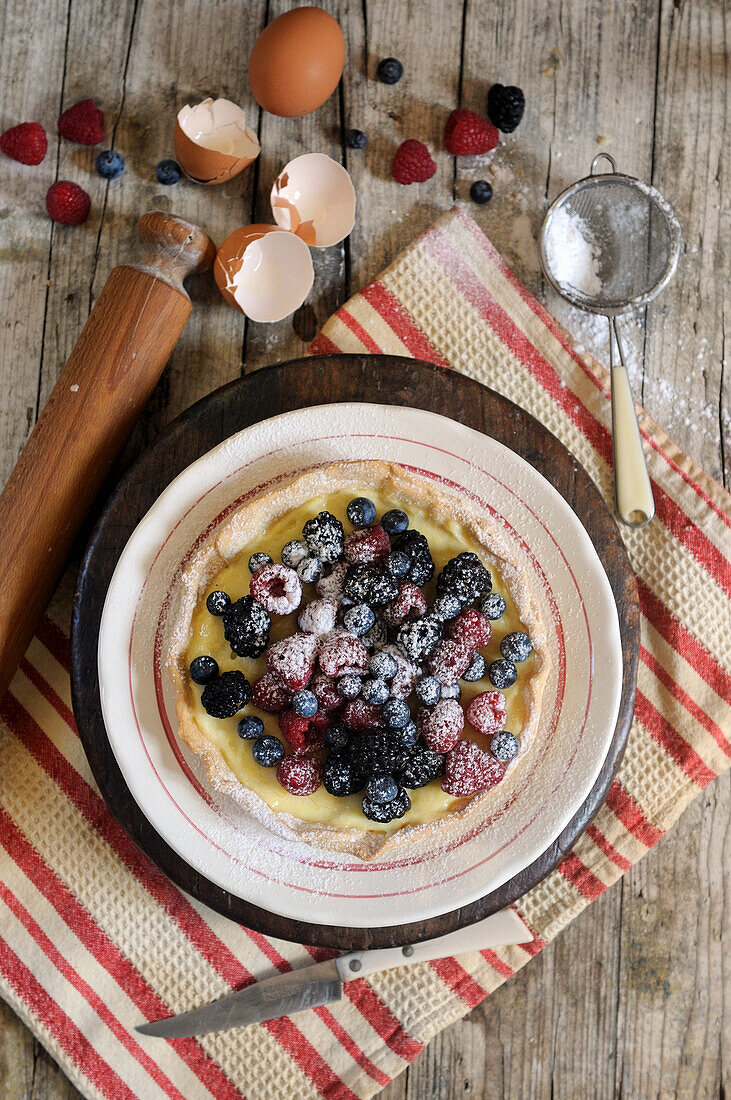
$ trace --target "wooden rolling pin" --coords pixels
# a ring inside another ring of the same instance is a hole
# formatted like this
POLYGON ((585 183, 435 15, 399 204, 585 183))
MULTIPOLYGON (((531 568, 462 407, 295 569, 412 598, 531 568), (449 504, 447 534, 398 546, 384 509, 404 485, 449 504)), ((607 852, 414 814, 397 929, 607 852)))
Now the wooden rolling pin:
POLYGON ((215 245, 201 229, 179 218, 156 211, 143 216, 136 227, 144 249, 140 265, 114 268, 0 498, 0 698, 4 693, 32 637, 38 621, 48 603, 84 517, 150 395, 190 315, 193 306, 181 282, 187 275, 210 267, 215 255, 215 245))

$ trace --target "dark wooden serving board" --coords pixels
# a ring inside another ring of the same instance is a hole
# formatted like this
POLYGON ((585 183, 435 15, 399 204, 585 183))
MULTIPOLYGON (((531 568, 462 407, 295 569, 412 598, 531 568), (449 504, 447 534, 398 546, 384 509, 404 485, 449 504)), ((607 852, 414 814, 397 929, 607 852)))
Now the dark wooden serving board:
POLYGON ((73 706, 79 732, 97 784, 113 814, 139 846, 180 887, 215 910, 262 933, 293 941, 348 950, 399 945, 435 937, 479 920, 513 902, 546 876, 574 843, 601 807, 621 759, 633 714, 639 639, 639 610, 634 576, 613 518, 586 472, 554 436, 522 409, 468 377, 430 364, 400 357, 335 355, 300 359, 258 371, 212 393, 177 418, 122 478, 103 508, 83 560, 74 599, 71 640, 71 673, 73 706), (617 604, 624 657, 623 686, 619 714, 609 752, 591 793, 558 838, 536 861, 504 885, 474 903, 438 917, 408 925, 367 929, 326 926, 287 919, 255 906, 223 890, 194 870, 161 839, 132 798, 110 748, 102 717, 97 674, 97 646, 99 627, 107 589, 118 559, 133 529, 172 479, 198 457, 240 429, 279 413, 310 406, 353 400, 411 406, 443 414, 497 439, 528 461, 556 487, 583 521, 608 575, 617 604))

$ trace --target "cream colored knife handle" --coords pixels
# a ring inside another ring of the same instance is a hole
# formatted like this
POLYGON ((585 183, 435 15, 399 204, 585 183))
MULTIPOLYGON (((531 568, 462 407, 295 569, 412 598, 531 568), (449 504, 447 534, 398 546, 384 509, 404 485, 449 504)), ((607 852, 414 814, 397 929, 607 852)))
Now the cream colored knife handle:
POLYGON ((436 939, 403 947, 357 952, 336 959, 338 971, 343 981, 366 976, 379 971, 410 964, 502 946, 530 942, 533 936, 514 910, 506 909, 474 924, 436 939))
POLYGON ((619 516, 624 523, 632 527, 642 527, 654 517, 655 506, 624 355, 615 318, 609 318, 611 391, 616 505, 619 516), (620 362, 614 362, 613 337, 616 338, 620 362))

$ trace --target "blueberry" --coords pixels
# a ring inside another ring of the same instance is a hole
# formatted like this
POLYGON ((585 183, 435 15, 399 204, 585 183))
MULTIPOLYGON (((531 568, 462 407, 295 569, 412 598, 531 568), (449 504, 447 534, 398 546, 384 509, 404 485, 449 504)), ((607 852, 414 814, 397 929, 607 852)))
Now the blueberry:
POLYGON ((389 697, 389 688, 384 680, 375 678, 369 678, 363 681, 361 693, 364 700, 373 705, 379 705, 385 702, 389 697))
POLYGON ((218 590, 209 594, 206 601, 207 608, 210 614, 221 617, 231 604, 230 597, 223 591, 218 590))
POLYGON ((297 573, 301 581, 305 583, 313 583, 322 575, 322 565, 319 558, 313 556, 311 557, 306 557, 300 560, 296 568, 297 573))
POLYGON ((480 603, 480 611, 493 621, 499 619, 504 613, 506 609, 506 603, 502 596, 496 592, 492 592, 483 598, 480 603))
POLYGON ((462 602, 458 597, 449 591, 446 591, 436 598, 431 608, 431 613, 434 617, 443 622, 453 619, 458 615, 462 608, 462 602))
POLYGON ((416 744, 418 740, 418 731, 415 723, 411 719, 405 726, 391 731, 396 743, 400 748, 409 749, 413 748, 416 744))
POLYGON ((503 762, 508 762, 516 756, 520 748, 520 744, 518 738, 507 730, 503 730, 493 735, 490 741, 490 751, 495 758, 503 762))
POLYGON ((237 726, 237 730, 239 737, 245 740, 254 740, 259 737, 264 733, 264 724, 262 719, 257 716, 249 715, 240 719, 237 726))
POLYGON ((263 767, 273 767, 285 756, 285 749, 281 740, 275 736, 267 735, 261 735, 254 741, 252 749, 253 758, 256 763, 263 767))
POLYGON ((262 552, 258 552, 251 555, 248 562, 248 566, 249 570, 252 575, 259 571, 265 566, 272 563, 272 559, 269 554, 262 552))
POLYGON ((290 540, 283 547, 281 553, 281 560, 283 564, 294 569, 308 554, 307 547, 304 542, 297 540, 290 540))
POLYGON ((107 179, 112 180, 118 178, 122 173, 124 169, 124 160, 119 152, 112 150, 107 150, 98 154, 96 161, 96 169, 99 175, 107 179))
POLYGON ((215 718, 222 719, 232 717, 241 710, 251 699, 251 685, 240 670, 227 671, 205 686, 201 695, 201 703, 208 714, 215 718))
POLYGON ((389 774, 374 774, 368 782, 365 793, 366 797, 373 802, 378 803, 385 803, 393 801, 398 795, 399 791, 398 785, 394 779, 389 774))
POLYGON ((411 715, 409 706, 404 700, 393 697, 387 699, 384 703, 382 709, 383 719, 389 727, 397 729, 404 727, 411 721, 411 715))
POLYGON ((347 147, 353 149, 360 149, 365 147, 367 143, 367 136, 363 131, 356 129, 352 129, 348 132, 347 141, 347 147))
POLYGON ((178 163, 171 159, 165 159, 158 163, 155 170, 157 180, 161 184, 167 186, 178 183, 182 175, 182 171, 178 163))
POLYGON ((396 661, 390 654, 383 651, 378 651, 371 656, 369 663, 369 671, 373 676, 385 681, 389 681, 395 677, 398 670, 398 666, 396 661))
POLYGON ((351 607, 343 614, 343 624, 346 630, 360 638, 371 630, 375 622, 375 615, 371 608, 366 604, 360 603, 351 607))
POLYGON ((363 788, 364 780, 344 754, 337 752, 331 752, 324 765, 323 772, 323 785, 326 791, 335 797, 345 797, 355 793, 363 788))
POLYGON ((408 579, 418 587, 422 587, 434 575, 434 564, 427 539, 417 530, 411 529, 400 533, 393 544, 393 549, 407 553, 410 558, 410 567, 408 575, 408 579))
POLYGON ((404 578, 409 571, 411 564, 410 556, 403 551, 395 550, 385 559, 385 567, 394 578, 399 579, 404 578))
POLYGON ((500 650, 503 657, 516 662, 521 662, 527 659, 531 654, 533 647, 529 637, 525 632, 513 632, 506 635, 500 642, 500 650))
POLYGON ((455 699, 459 700, 461 698, 462 690, 458 682, 457 684, 446 686, 443 685, 441 691, 441 699, 455 699))
POLYGON ((424 676, 416 681, 415 690, 417 697, 424 705, 428 706, 435 705, 441 697, 442 687, 439 681, 434 676, 424 676))
POLYGON ((348 674, 343 676, 338 680, 337 685, 338 692, 344 699, 352 699, 356 698, 360 695, 362 687, 362 678, 356 674, 348 674))
POLYGON ((470 187, 470 196, 473 201, 478 204, 482 204, 486 203, 491 199, 493 192, 492 186, 488 181, 482 180, 475 180, 470 187))
POLYGON ((499 689, 503 689, 511 687, 517 681, 517 671, 515 665, 512 661, 505 659, 499 659, 492 662, 488 667, 488 676, 492 684, 499 689))
POLYGON ((302 689, 293 694, 291 702, 292 708, 295 714, 300 717, 307 718, 311 717, 318 711, 318 702, 317 698, 313 692, 306 689, 302 689))
POLYGON ((370 499, 363 497, 357 497, 350 501, 346 510, 347 517, 350 523, 355 527, 366 527, 372 524, 376 517, 376 508, 374 503, 370 499))
POLYGON ((403 817, 411 807, 411 802, 405 790, 399 790, 398 796, 389 802, 381 803, 373 801, 367 797, 363 798, 363 813, 368 819, 381 823, 386 823, 403 817))
POLYGON ((482 679, 486 671, 486 662, 484 657, 479 653, 475 653, 467 669, 463 674, 461 678, 465 681, 472 682, 482 679))
POLYGON ((397 83, 401 78, 403 74, 403 65, 397 58, 388 57, 380 61, 378 65, 376 74, 379 81, 385 84, 391 85, 397 83))
POLYGON ((391 536, 395 536, 407 530, 409 525, 409 519, 404 511, 397 509, 391 509, 384 514, 381 521, 381 525, 386 532, 391 536))
POLYGON ((219 674, 219 666, 215 659, 207 655, 203 655, 196 658, 191 662, 189 670, 190 676, 194 683, 201 685, 208 684, 217 678, 219 674))
POLYGON ((335 750, 343 749, 349 744, 351 737, 351 733, 343 723, 337 723, 325 730, 324 739, 326 745, 335 750))

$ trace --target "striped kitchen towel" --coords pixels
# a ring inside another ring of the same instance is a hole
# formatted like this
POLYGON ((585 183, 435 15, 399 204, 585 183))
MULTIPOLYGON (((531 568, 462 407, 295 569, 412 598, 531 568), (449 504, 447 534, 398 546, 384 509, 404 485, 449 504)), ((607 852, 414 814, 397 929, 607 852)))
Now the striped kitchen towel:
MULTIPOLYGON (((642 610, 642 643, 635 719, 621 770, 599 815, 557 869, 515 906, 534 932, 531 943, 425 964, 348 983, 342 1003, 262 1025, 203 1038, 165 1042, 137 1037, 132 1028, 142 1019, 183 1010, 274 972, 296 967, 328 953, 262 937, 211 912, 173 886, 128 839, 99 798, 76 733, 70 708, 67 640, 69 592, 61 590, 2 703, 0 805, 0 991, 87 1097, 196 1099, 370 1098, 415 1058, 434 1034, 467 1012, 514 973, 660 839, 698 792, 729 765, 731 704, 731 497, 672 443, 660 428, 641 412, 658 517, 645 531, 622 530, 638 580, 642 610)), ((313 351, 389 352, 426 358, 472 375, 526 408, 568 445, 610 502, 613 494, 607 372, 575 348, 566 333, 524 289, 471 218, 452 211, 415 242, 383 274, 337 312, 311 346, 313 351)))

